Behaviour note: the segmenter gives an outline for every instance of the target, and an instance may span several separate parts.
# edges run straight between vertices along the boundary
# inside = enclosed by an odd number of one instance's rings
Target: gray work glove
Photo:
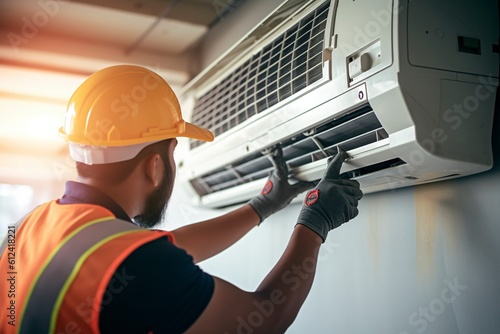
[[[272,214],[284,208],[299,194],[311,188],[315,185],[311,182],[300,181],[292,185],[288,181],[288,168],[285,160],[284,160],[281,146],[278,144],[270,154],[271,159],[274,169],[262,190],[260,195],[254,198],[248,203],[257,213],[262,221]]]
[[[359,187],[359,183],[354,180],[339,179],[339,175],[342,164],[347,156],[345,152],[340,152],[330,163],[323,177],[314,189],[310,190],[305,198],[303,206],[298,218],[297,224],[302,224],[314,231],[325,241],[329,231],[352,219],[358,215],[357,205],[363,194]]]

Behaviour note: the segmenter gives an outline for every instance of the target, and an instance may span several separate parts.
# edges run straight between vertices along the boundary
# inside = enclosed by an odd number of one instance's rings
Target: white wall
[[[360,214],[356,219],[331,232],[321,251],[317,274],[313,287],[295,322],[287,333],[352,333],[393,334],[434,333],[438,334],[457,333],[463,334],[498,333],[500,326],[500,294],[498,286],[500,273],[500,119],[496,117],[493,136],[495,161],[495,168],[485,173],[453,180],[366,195],[360,202]],[[296,220],[301,205],[294,205],[270,218],[227,251],[201,264],[207,272],[228,280],[241,288],[254,290],[282,253]],[[189,199],[177,191],[171,202],[167,228],[207,218],[217,213],[187,206]],[[500,114],[497,97],[496,115]]]

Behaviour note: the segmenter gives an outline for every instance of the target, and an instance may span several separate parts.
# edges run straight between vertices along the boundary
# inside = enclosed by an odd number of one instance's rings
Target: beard
[[[148,195],[146,199],[143,212],[139,215],[135,216],[133,220],[136,224],[144,228],[152,228],[159,224],[163,220],[173,188],[174,175],[170,164],[164,160],[165,168],[165,173],[163,179],[158,188]]]

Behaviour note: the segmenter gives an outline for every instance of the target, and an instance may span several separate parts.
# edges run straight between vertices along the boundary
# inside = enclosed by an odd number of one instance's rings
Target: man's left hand
[[[299,194],[314,187],[314,183],[310,182],[302,181],[292,184],[288,183],[288,169],[287,164],[283,156],[283,152],[281,146],[277,145],[270,154],[271,159],[274,169],[261,192],[260,195],[252,199],[248,204],[254,209],[261,219],[261,222],[272,214],[284,208]]]

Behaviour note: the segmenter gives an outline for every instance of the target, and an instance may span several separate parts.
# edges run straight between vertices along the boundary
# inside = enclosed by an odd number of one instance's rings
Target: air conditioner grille
[[[258,53],[244,63],[196,101],[192,121],[197,124],[211,130],[215,136],[225,132],[255,115],[282,101],[322,78],[322,57],[324,45],[324,39],[329,2],[326,2],[266,46]],[[190,147],[194,148],[200,145],[201,141],[191,140]]]
[[[389,137],[381,125],[371,107],[367,106],[357,111],[309,130],[304,133],[282,141],[283,155],[289,167],[293,168],[305,165],[311,162],[336,155],[338,146],[344,151],[355,149]],[[269,159],[261,153],[256,153],[234,163],[192,180],[191,183],[201,197],[202,196],[266,177],[273,168]]]

